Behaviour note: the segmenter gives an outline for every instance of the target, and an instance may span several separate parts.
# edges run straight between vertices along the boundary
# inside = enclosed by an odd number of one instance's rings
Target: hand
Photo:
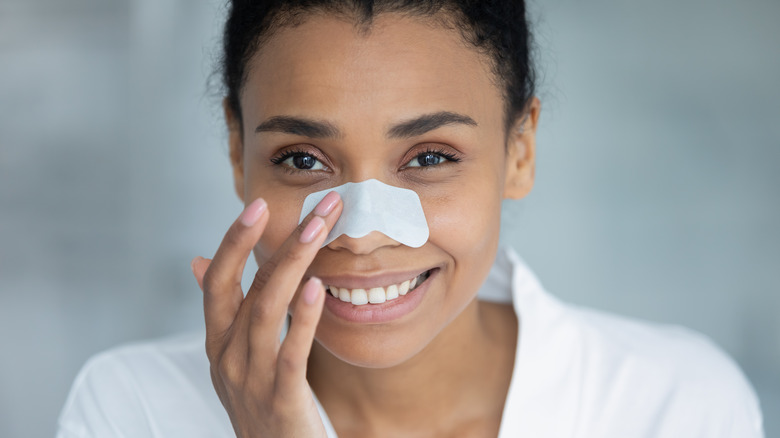
[[[244,298],[241,287],[242,270],[254,246],[260,238],[270,217],[265,202],[259,199],[250,204],[228,230],[212,261],[198,256],[192,262],[193,272],[203,292],[206,328],[206,350],[210,365],[212,382],[238,437],[325,437],[326,433],[306,378],[307,361],[325,298],[324,287],[319,279],[311,277],[301,285],[305,273],[341,212],[342,204],[337,192],[331,192],[302,222],[268,262],[259,268],[252,285]],[[292,321],[284,342],[279,341],[288,309],[292,310]]]

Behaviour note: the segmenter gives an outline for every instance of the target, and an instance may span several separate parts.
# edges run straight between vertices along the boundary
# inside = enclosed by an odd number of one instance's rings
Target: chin
[[[356,367],[380,369],[396,367],[405,363],[421,352],[431,342],[418,337],[395,333],[377,333],[367,327],[364,334],[340,335],[329,336],[321,333],[322,329],[318,330],[316,342],[334,357],[343,362]]]

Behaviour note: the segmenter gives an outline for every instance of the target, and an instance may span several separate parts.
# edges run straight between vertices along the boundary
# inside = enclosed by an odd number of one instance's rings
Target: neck
[[[436,338],[418,354],[399,365],[388,368],[367,368],[355,366],[342,361],[315,342],[310,356],[308,378],[310,383],[337,430],[358,431],[374,436],[380,431],[384,436],[394,429],[404,436],[442,434],[442,424],[450,429],[460,424],[479,421],[501,415],[513,367],[517,332],[517,324],[514,313],[509,306],[485,303],[474,300],[456,319],[446,326]]]

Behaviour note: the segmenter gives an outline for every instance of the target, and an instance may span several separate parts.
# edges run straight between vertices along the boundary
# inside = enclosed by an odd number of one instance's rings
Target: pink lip
[[[432,282],[437,276],[439,269],[434,269],[426,280],[409,293],[396,299],[379,304],[354,305],[348,302],[344,302],[328,293],[326,295],[325,308],[337,317],[355,323],[364,323],[379,324],[399,319],[415,310],[421,302]],[[396,284],[391,282],[383,285]],[[372,284],[379,284],[372,281]]]

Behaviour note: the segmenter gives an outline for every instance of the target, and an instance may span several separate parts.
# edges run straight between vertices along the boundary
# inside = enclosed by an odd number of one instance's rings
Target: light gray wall
[[[541,64],[543,111],[538,142],[537,185],[528,199],[506,206],[504,239],[522,253],[550,291],[567,300],[636,317],[688,326],[709,335],[738,361],[761,395],[769,437],[780,435],[780,230],[780,85],[780,2],[765,0],[564,1],[548,0],[534,5]],[[162,335],[201,326],[200,296],[188,268],[192,255],[210,255],[241,206],[233,196],[217,97],[207,95],[205,86],[218,43],[221,2],[184,0],[4,0],[0,1],[0,381],[0,437],[44,437],[53,435],[56,417],[77,370],[90,355],[118,343]]]

